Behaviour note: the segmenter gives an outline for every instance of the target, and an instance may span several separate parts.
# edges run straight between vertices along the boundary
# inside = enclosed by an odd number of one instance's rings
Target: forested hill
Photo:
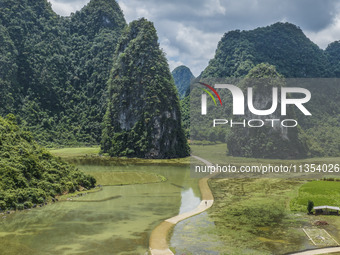
[[[52,145],[56,143],[67,145],[78,143],[90,144],[100,142],[101,125],[106,107],[106,85],[112,65],[113,57],[117,42],[126,23],[122,12],[115,0],[93,0],[80,11],[68,17],[60,17],[53,12],[47,0],[1,0],[0,5],[0,113],[3,116],[11,112],[18,116],[18,123],[28,126],[40,143],[47,145]]]
[[[82,172],[74,167],[51,155],[48,151],[37,144],[34,140],[30,132],[24,131],[17,126],[14,115],[9,114],[6,118],[0,117],[0,210],[5,210],[6,208],[19,209],[30,208],[35,204],[41,204],[52,199],[57,195],[73,192],[77,190],[88,189],[93,188],[96,182],[94,178],[86,175]]]
[[[104,127],[101,147],[103,152],[107,152],[112,156],[120,156],[150,158],[170,158],[185,157],[189,155],[189,149],[182,126],[179,100],[164,52],[159,48],[157,32],[152,23],[143,18],[136,21],[131,22],[120,39],[115,55],[113,68],[108,82],[109,90],[109,102],[104,121]]]
[[[306,37],[300,28],[290,23],[277,23],[270,26],[263,27],[248,31],[230,31],[223,36],[218,45],[214,58],[210,61],[208,66],[201,74],[200,79],[204,79],[234,77],[246,77],[250,70],[262,63],[264,63],[274,66],[278,73],[287,78],[333,78],[340,77],[340,41],[332,42],[324,51]],[[312,94],[312,98],[308,104],[308,108],[312,113],[313,117],[309,118],[304,118],[299,111],[297,113],[300,126],[311,139],[316,141],[315,146],[320,146],[322,149],[314,148],[318,155],[339,156],[340,152],[338,144],[340,144],[340,104],[338,104],[340,95],[340,87],[337,82],[330,79],[324,80],[322,83],[315,80],[307,80],[306,85]],[[183,108],[182,112],[188,111]]]
[[[182,65],[177,67],[172,71],[172,75],[174,79],[175,84],[178,90],[178,92],[181,98],[183,98],[186,94],[186,93],[190,86],[191,81],[195,78],[191,71],[188,67]]]
[[[202,78],[211,77],[229,77],[233,76],[237,77],[244,76],[256,65],[262,63],[268,63],[275,66],[278,72],[285,76],[290,78],[295,77],[301,78],[312,77],[334,77],[335,75],[331,61],[332,60],[339,63],[339,57],[332,57],[329,53],[333,50],[339,51],[339,47],[334,46],[324,51],[306,37],[301,29],[294,25],[289,23],[276,23],[270,26],[263,27],[248,31],[241,31],[237,30],[228,32],[223,36],[218,45],[215,56],[209,63],[208,67],[202,72]]]

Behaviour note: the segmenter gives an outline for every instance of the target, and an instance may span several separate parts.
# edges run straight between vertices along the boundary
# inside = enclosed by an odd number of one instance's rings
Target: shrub
[[[307,209],[309,214],[311,214],[314,206],[314,202],[310,200],[308,200]]]

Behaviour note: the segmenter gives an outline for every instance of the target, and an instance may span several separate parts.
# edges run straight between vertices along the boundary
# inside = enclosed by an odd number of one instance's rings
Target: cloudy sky
[[[183,64],[189,67],[196,77],[207,66],[209,61],[214,55],[218,42],[224,33],[234,29],[247,30],[262,26],[266,26],[279,21],[293,23],[299,26],[312,41],[324,49],[331,41],[340,40],[340,1],[336,0],[170,0],[117,0],[123,11],[127,22],[143,17],[153,21],[157,29],[161,47],[166,53],[171,69]],[[60,15],[67,16],[71,13],[81,9],[90,0],[50,0],[53,9]]]

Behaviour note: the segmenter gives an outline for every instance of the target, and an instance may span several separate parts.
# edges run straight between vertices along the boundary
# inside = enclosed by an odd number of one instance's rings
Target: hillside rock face
[[[172,72],[173,77],[179,94],[181,98],[185,97],[185,95],[190,86],[191,81],[195,78],[191,71],[188,67],[184,66],[178,66],[180,67],[176,67]]]
[[[158,38],[153,24],[144,19],[140,19],[131,23],[124,33],[118,45],[109,83],[109,101],[107,111],[104,120],[104,126],[102,144],[102,151],[107,152],[112,156],[122,156],[148,158],[165,158],[184,157],[188,155],[188,147],[181,124],[181,116],[178,97],[164,53],[159,49]]]
[[[228,149],[230,154],[234,156],[262,158],[280,158],[284,159],[295,158],[302,158],[307,157],[308,151],[307,141],[304,137],[303,131],[298,127],[283,127],[280,122],[284,119],[295,119],[295,112],[291,109],[287,112],[287,116],[281,116],[279,109],[269,115],[263,116],[255,115],[247,109],[244,118],[247,122],[254,119],[263,121],[264,126],[260,128],[248,127],[250,126],[243,127],[237,126],[232,128],[227,138]],[[239,86],[246,93],[248,87],[253,87],[253,105],[255,109],[262,110],[270,109],[273,101],[272,88],[275,87],[279,88],[284,86],[284,81],[282,76],[278,74],[274,67],[267,64],[260,64],[251,70]],[[265,119],[275,119],[281,121],[270,122]],[[257,120],[253,125],[260,125]],[[280,104],[280,98],[277,103]]]

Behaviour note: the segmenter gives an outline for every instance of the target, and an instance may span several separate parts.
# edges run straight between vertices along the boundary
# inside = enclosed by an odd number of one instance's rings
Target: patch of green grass
[[[154,183],[167,181],[165,177],[158,174],[153,173],[141,172],[94,172],[90,175],[94,176],[97,181],[97,184],[104,185],[104,186],[111,185],[120,185],[141,184]]]
[[[89,193],[87,194],[91,193],[98,192],[102,190],[103,189],[98,186],[90,190],[86,190],[78,191],[72,193],[68,193],[63,195],[56,196],[56,198],[60,201],[66,201],[68,198],[75,197],[80,194],[83,193]]]
[[[88,147],[70,148],[54,149],[50,149],[50,152],[55,156],[63,158],[79,157],[84,156],[91,156],[98,155],[100,151],[100,147],[98,146],[94,147]]]
[[[167,159],[143,159],[137,158],[115,157],[110,157],[106,155],[99,155],[100,149],[99,145],[94,147],[88,147],[70,148],[54,149],[50,149],[51,154],[69,161],[79,160],[90,160],[94,159],[98,161],[99,160],[107,163],[120,164],[138,164],[136,165],[151,164],[182,165],[186,165],[190,164],[190,157],[183,158]]]
[[[332,206],[340,206],[340,182],[330,181],[311,181],[306,183],[299,188],[297,197],[291,201],[291,206],[292,210],[302,211],[307,212],[307,206],[308,200],[313,201],[315,206],[327,205]]]
[[[324,164],[339,163],[340,159],[339,157],[317,158],[311,158],[295,160],[270,159],[252,158],[239,157],[227,156],[227,143],[220,143],[222,144],[208,145],[191,145],[192,154],[201,157],[210,161],[215,164],[224,164],[226,163],[235,165],[246,164],[251,165],[264,163],[277,165],[284,164],[286,165],[291,164],[302,164],[307,163]]]
[[[298,189],[303,182],[297,180],[275,179],[211,179],[209,182],[215,198],[214,206],[209,211],[210,216],[212,217],[216,226],[218,234],[225,245],[224,249],[221,253],[226,252],[229,254],[283,254],[289,252],[303,249],[305,237],[300,228],[304,223],[305,219],[294,214],[289,209],[289,202],[295,196]]]

